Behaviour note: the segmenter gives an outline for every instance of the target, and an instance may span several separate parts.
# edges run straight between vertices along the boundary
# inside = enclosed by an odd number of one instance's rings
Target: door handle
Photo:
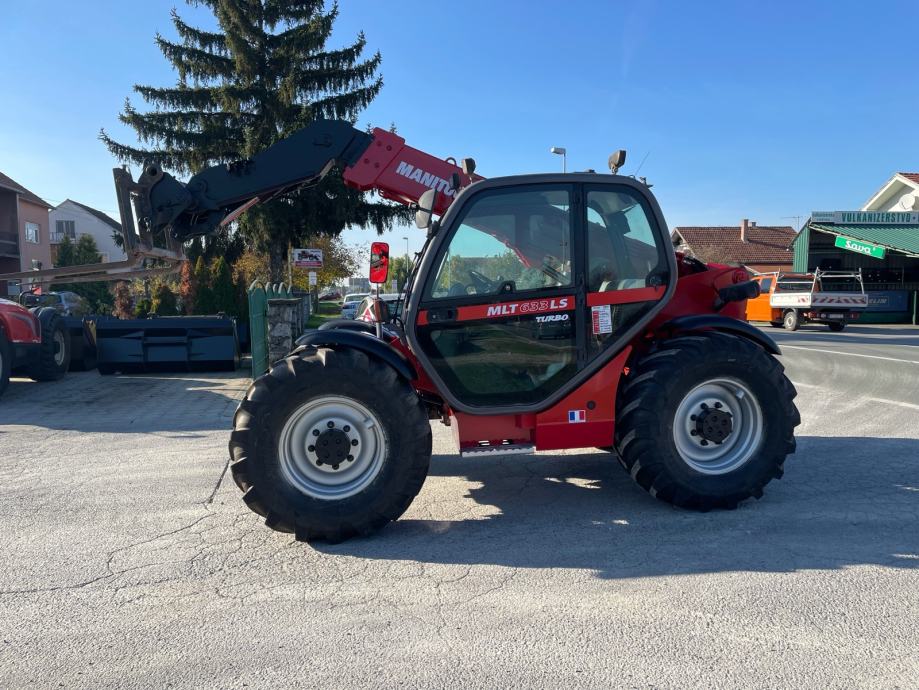
[[[432,309],[428,310],[428,323],[446,323],[455,321],[457,314],[457,310],[454,308],[444,308],[440,309]]]

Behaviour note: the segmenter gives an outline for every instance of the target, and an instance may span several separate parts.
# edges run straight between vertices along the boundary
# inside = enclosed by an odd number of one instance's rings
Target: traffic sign
[[[292,262],[294,267],[305,269],[321,269],[323,266],[323,250],[315,248],[301,248],[292,250]]]
[[[314,271],[310,271],[308,274],[309,281],[309,285],[312,287],[317,285],[317,273]]]

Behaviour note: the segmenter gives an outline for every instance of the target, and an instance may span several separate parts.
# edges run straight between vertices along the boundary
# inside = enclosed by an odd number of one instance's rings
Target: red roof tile
[[[913,172],[914,173],[906,172],[899,172],[897,174],[908,179],[913,182],[919,183],[919,173]]]
[[[672,234],[675,241],[679,238],[681,242],[678,248],[683,251],[689,250],[692,255],[705,262],[745,265],[793,263],[793,254],[789,248],[796,235],[795,229],[787,226],[749,226],[747,233],[747,242],[742,242],[740,238],[740,225],[723,227],[675,227]]]
[[[10,189],[18,193],[25,201],[51,209],[52,206],[30,191],[7,176],[0,172],[0,187]]]

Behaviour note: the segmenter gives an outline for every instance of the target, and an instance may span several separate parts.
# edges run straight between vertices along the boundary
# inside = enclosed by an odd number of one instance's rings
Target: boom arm
[[[432,187],[440,191],[437,213],[444,213],[456,192],[450,182],[453,173],[459,174],[463,186],[471,181],[454,162],[439,159],[405,145],[405,140],[393,133],[378,128],[368,134],[343,121],[318,121],[271,146],[250,159],[205,169],[183,184],[154,166],[147,166],[136,185],[145,192],[137,204],[140,223],[155,235],[161,232],[180,242],[196,236],[211,234],[252,206],[293,190],[318,183],[335,166],[342,167],[344,183],[362,191],[377,190],[383,197],[404,203],[415,203],[423,192]]]
[[[416,202],[427,189],[437,189],[434,213],[441,214],[447,209],[458,191],[451,186],[454,174],[458,175],[462,187],[482,177],[466,174],[452,159],[442,160],[406,145],[403,137],[378,128],[367,134],[345,121],[319,120],[270,146],[253,158],[209,167],[182,183],[153,164],[146,165],[136,183],[127,171],[116,167],[114,174],[127,261],[52,269],[4,276],[0,279],[37,277],[69,280],[117,280],[146,274],[175,271],[184,259],[183,243],[193,237],[211,235],[252,206],[321,181],[334,166],[342,167],[344,183],[361,191],[376,190],[385,198],[407,204]],[[138,217],[135,232],[134,211]]]

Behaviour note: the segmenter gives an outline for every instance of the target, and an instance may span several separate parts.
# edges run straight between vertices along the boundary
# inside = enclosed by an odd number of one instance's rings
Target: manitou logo
[[[511,303],[489,306],[487,309],[486,317],[511,316],[520,314],[535,313],[550,311],[564,310],[569,308],[570,298],[565,297],[556,299],[536,300],[525,302],[515,303]]]
[[[433,174],[424,171],[404,161],[400,161],[396,169],[396,173],[430,188],[441,192],[450,197],[454,196],[456,192],[450,185],[448,181]]]

